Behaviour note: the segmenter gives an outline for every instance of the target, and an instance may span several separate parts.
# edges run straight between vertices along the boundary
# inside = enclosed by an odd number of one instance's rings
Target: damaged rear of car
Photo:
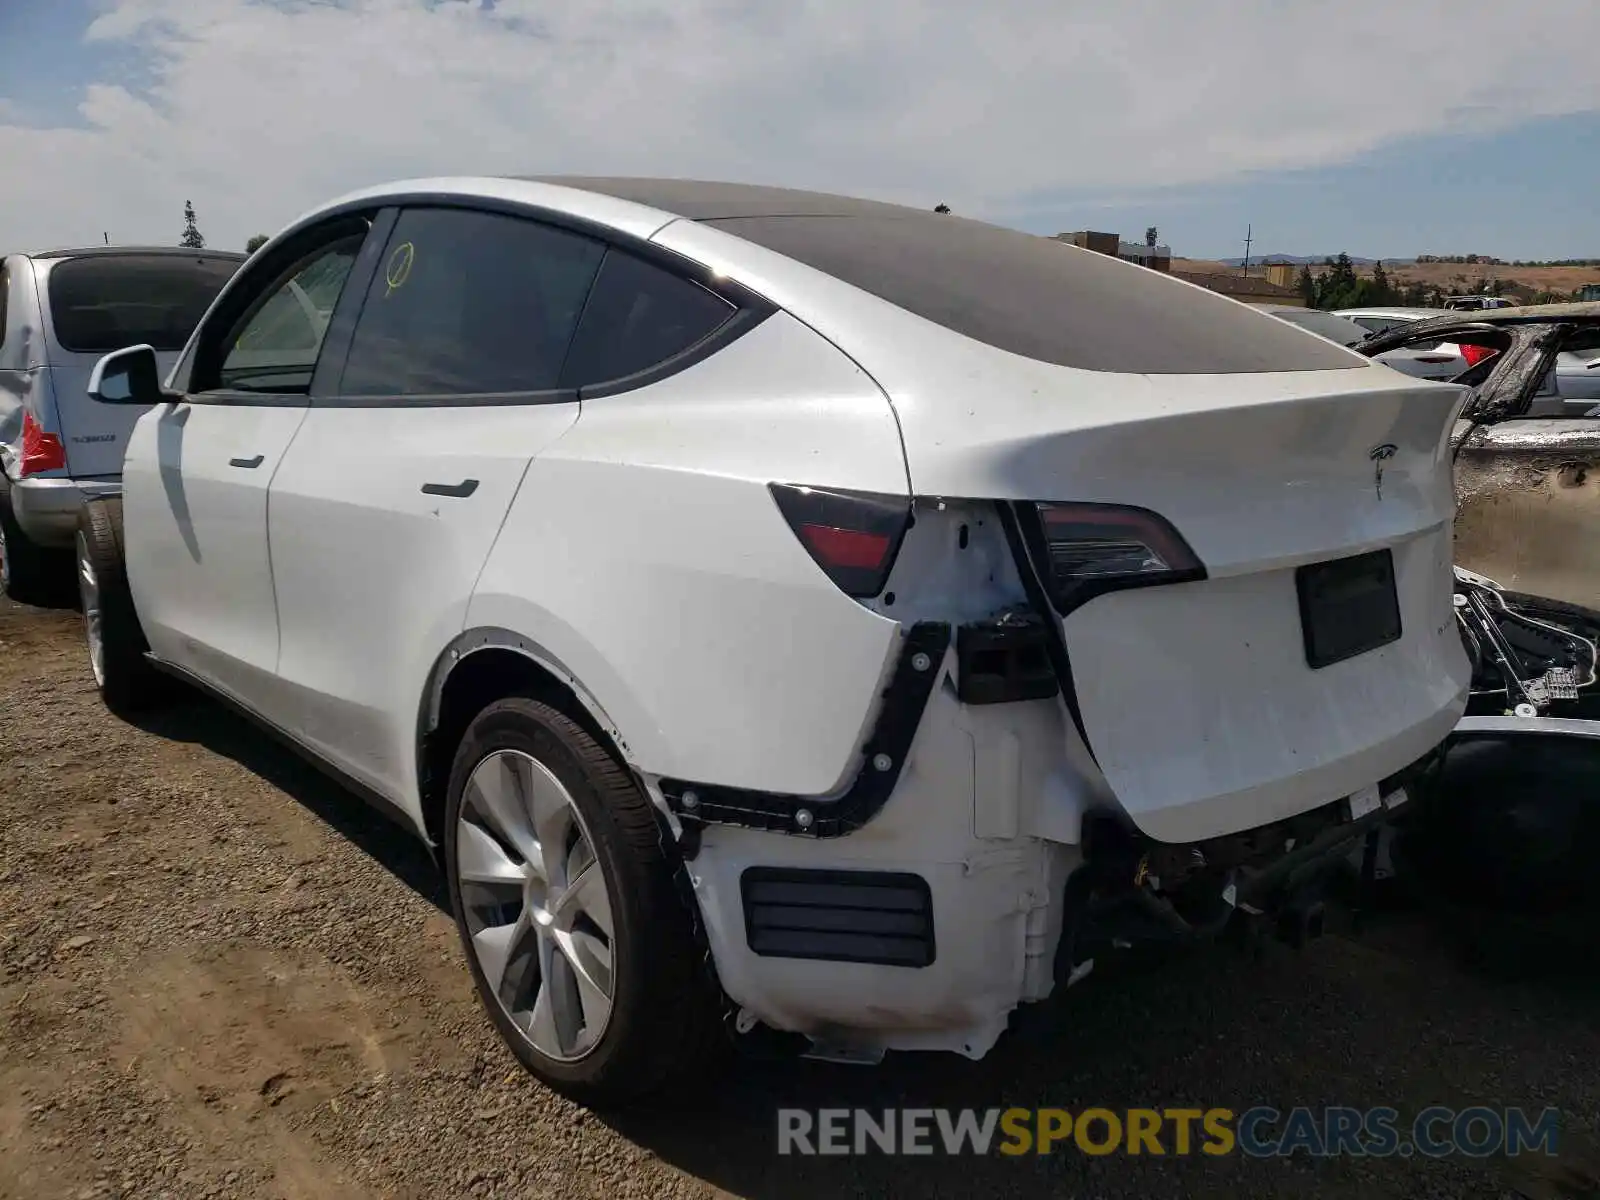
[[[856,774],[829,795],[795,796],[665,778],[658,785],[685,838],[721,982],[747,1023],[804,1033],[821,1053],[857,1060],[912,1047],[986,1053],[1015,1007],[1082,977],[1103,948],[1212,937],[1239,915],[1274,920],[1292,937],[1314,931],[1321,884],[1404,797],[1465,708],[1469,669],[1451,610],[1449,434],[1462,391],[1403,378],[1323,339],[1198,288],[1092,254],[971,223],[875,213],[779,215],[670,224],[657,240],[749,282],[857,362],[892,404],[905,454],[909,496],[807,495],[795,529],[817,528],[822,557],[868,539],[885,550],[853,597],[903,629]]]

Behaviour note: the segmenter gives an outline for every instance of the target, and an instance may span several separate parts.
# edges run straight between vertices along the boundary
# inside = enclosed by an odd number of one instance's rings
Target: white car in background
[[[91,667],[113,706],[150,701],[155,667],[234,704],[383,808],[440,853],[471,973],[491,1019],[525,1065],[553,1085],[590,1101],[622,1101],[695,1069],[711,1041],[769,1027],[831,1057],[871,1062],[890,1049],[986,1054],[1019,1003],[1042,1000],[1117,943],[1205,939],[1245,910],[1314,932],[1316,881],[1380,826],[1464,712],[1470,671],[1452,613],[1450,464],[1442,449],[1464,393],[1404,379],[1339,346],[1155,271],[970,220],[834,196],[690,181],[472,178],[410,181],[353,194],[304,217],[249,259],[203,320],[165,389],[147,347],[107,355],[90,384],[103,402],[152,404],[128,444],[123,500],[86,506],[78,550]],[[338,293],[316,348],[257,329],[310,277]]]

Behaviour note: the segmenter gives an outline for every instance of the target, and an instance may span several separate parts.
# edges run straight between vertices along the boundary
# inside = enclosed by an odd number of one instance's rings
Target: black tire
[[[589,732],[559,711],[529,698],[509,698],[490,705],[471,723],[455,757],[449,782],[444,840],[448,887],[458,930],[479,997],[506,1042],[526,1068],[552,1088],[581,1103],[598,1107],[632,1103],[673,1084],[704,1083],[727,1043],[721,1022],[721,996],[706,966],[706,954],[695,933],[695,923],[675,885],[676,856],[651,804],[630,775]],[[458,831],[465,789],[474,769],[495,751],[525,752],[551,772],[570,794],[606,879],[613,923],[611,1012],[602,1036],[582,1057],[566,1061],[543,1055],[512,1021],[486,981],[472,944],[458,871]]]
[[[88,501],[81,510],[76,541],[76,563],[91,667],[104,702],[111,710],[125,713],[151,708],[170,697],[171,681],[150,665],[146,656],[148,645],[138,618],[126,574],[123,541],[121,499]],[[99,620],[100,661],[97,669],[93,656],[94,621]],[[91,597],[87,569],[93,572],[95,595]]]
[[[0,530],[5,544],[0,549],[3,572],[0,576],[6,594],[18,603],[43,606],[61,601],[69,590],[71,555],[56,548],[43,547],[32,541],[18,523],[12,505],[9,481],[0,476]]]

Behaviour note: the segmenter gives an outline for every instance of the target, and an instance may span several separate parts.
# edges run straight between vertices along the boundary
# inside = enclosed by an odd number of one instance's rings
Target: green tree
[[[268,235],[263,234],[259,234],[252,237],[247,241],[245,249],[247,254],[252,254],[269,240]]]
[[[1316,307],[1326,311],[1359,306],[1364,303],[1365,286],[1355,273],[1354,266],[1348,254],[1342,251],[1336,258],[1325,259],[1325,270],[1318,281]]]
[[[1393,303],[1395,298],[1393,289],[1387,273],[1384,269],[1381,260],[1375,264],[1371,282],[1372,288],[1372,303],[1379,305]]]
[[[1307,307],[1316,307],[1318,288],[1317,279],[1312,274],[1308,263],[1301,267],[1296,286],[1298,292]]]
[[[180,245],[186,248],[201,249],[205,248],[205,240],[197,225],[196,216],[192,202],[186,200],[184,211],[185,224]]]

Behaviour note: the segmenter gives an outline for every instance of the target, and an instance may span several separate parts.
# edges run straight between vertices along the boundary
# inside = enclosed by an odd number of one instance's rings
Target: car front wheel
[[[120,499],[90,501],[81,511],[76,539],[76,570],[90,666],[97,687],[108,707],[126,713],[156,704],[170,693],[169,681],[152,668],[145,656],[148,649],[128,584],[122,550],[122,516]]]
[[[452,903],[475,985],[495,1025],[524,1065],[547,1084],[581,1102],[598,1105],[629,1102],[686,1077],[715,1053],[720,1032],[718,995],[707,974],[690,914],[676,891],[673,865],[652,805],[621,765],[581,726],[547,704],[515,697],[492,704],[471,725],[454,760],[447,801],[446,860]]]

